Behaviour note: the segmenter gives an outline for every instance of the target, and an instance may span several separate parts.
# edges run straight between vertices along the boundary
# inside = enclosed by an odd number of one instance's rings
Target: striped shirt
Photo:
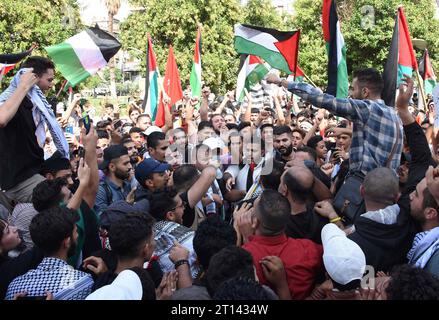
[[[47,291],[53,294],[55,300],[84,300],[90,294],[94,282],[90,275],[81,271],[74,269],[63,260],[55,258],[48,257],[43,259],[36,269],[28,271],[27,273],[14,279],[9,285],[6,295],[6,300],[12,300],[17,293],[26,292],[28,296],[45,296]]]
[[[367,100],[345,99],[336,98],[330,95],[326,94],[308,84],[304,83],[289,82],[288,89],[294,94],[299,96],[304,100],[319,108],[323,108],[338,116],[343,117],[353,122],[353,133],[352,142],[350,150],[350,170],[360,170],[366,173],[378,167],[385,167],[397,138],[396,124],[400,132],[395,153],[392,158],[390,164],[391,169],[396,170],[400,163],[400,159],[403,146],[403,133],[402,124],[394,109],[385,105],[383,100]]]

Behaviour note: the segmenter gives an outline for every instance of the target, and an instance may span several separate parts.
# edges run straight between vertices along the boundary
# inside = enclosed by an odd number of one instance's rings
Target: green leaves
[[[435,12],[435,6],[434,1],[426,0],[411,1],[407,0],[338,0],[337,4],[338,14],[347,49],[347,62],[349,75],[356,69],[367,67],[373,67],[382,71],[387,58],[389,48],[393,30],[396,11],[399,4],[403,4],[405,13],[409,26],[412,38],[421,38],[427,40],[434,68],[439,71],[439,65],[435,58],[439,53],[439,38],[433,34],[439,27],[439,21],[434,18]],[[326,69],[327,59],[324,47],[321,22],[322,0],[295,0],[295,16],[293,20],[294,26],[302,29],[299,53],[299,59],[301,67],[317,85],[325,87],[327,83],[327,73]],[[374,24],[372,29],[366,29],[361,26],[367,18],[366,10],[362,9],[365,5],[373,7]],[[417,52],[417,57],[420,58],[421,52]]]
[[[183,85],[188,84],[193,58],[196,32],[198,23],[202,23],[202,80],[216,91],[222,93],[235,87],[239,63],[239,56],[234,49],[233,44],[234,33],[233,28],[234,24],[242,22],[282,29],[282,20],[271,5],[271,0],[250,0],[247,7],[241,7],[238,0],[132,0],[131,4],[146,8],[144,12],[133,13],[121,27],[121,42],[125,48],[134,47],[146,52],[147,33],[151,34],[161,74],[164,74],[169,44],[173,45],[179,70]],[[145,57],[146,53],[142,56],[133,49],[131,53],[142,60],[142,73],[145,69]]]

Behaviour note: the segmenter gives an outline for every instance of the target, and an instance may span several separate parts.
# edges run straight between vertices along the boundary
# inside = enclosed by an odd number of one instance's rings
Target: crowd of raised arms
[[[187,89],[182,100],[171,106],[165,98],[165,124],[161,128],[154,125],[154,116],[144,113],[141,100],[130,101],[126,118],[120,115],[118,106],[106,103],[103,114],[97,114],[95,107],[76,92],[58,115],[44,95],[53,85],[55,66],[48,58],[32,56],[20,66],[29,70],[17,74],[0,98],[0,297],[7,300],[30,299],[79,300],[113,299],[122,300],[278,300],[422,300],[439,298],[439,205],[438,130],[434,126],[435,113],[433,101],[428,100],[427,111],[420,107],[411,77],[405,74],[394,107],[387,106],[381,98],[383,83],[380,73],[372,68],[354,71],[348,99],[337,99],[306,83],[290,82],[271,73],[249,91],[242,103],[235,100],[233,91],[217,96],[204,85],[199,99]],[[91,118],[91,127],[84,124],[84,113]]]

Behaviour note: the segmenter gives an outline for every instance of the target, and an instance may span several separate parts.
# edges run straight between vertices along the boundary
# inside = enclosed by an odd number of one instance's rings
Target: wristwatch
[[[179,260],[174,263],[174,266],[176,270],[179,266],[180,266],[184,264],[185,264],[189,265],[189,261],[185,259],[181,259],[183,260]]]

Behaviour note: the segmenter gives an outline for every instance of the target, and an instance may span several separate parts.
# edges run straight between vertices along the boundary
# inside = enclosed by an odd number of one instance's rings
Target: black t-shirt
[[[286,228],[285,232],[288,237],[299,239],[308,239],[320,244],[322,243],[321,238],[321,231],[324,226],[329,222],[327,218],[325,218],[314,212],[313,208],[311,206],[307,206],[307,211],[294,215],[290,215]]]
[[[188,192],[183,192],[185,193],[180,194],[180,197],[184,203],[185,207],[184,208],[184,213],[182,218],[183,220],[183,225],[186,227],[191,228],[195,218],[195,209],[190,207],[188,199]]]
[[[36,127],[33,118],[32,112],[33,104],[26,96],[22,102],[15,115],[5,127],[0,129],[0,187],[5,190],[10,189],[34,175],[38,173],[44,160],[44,151],[38,144],[35,134]]]

